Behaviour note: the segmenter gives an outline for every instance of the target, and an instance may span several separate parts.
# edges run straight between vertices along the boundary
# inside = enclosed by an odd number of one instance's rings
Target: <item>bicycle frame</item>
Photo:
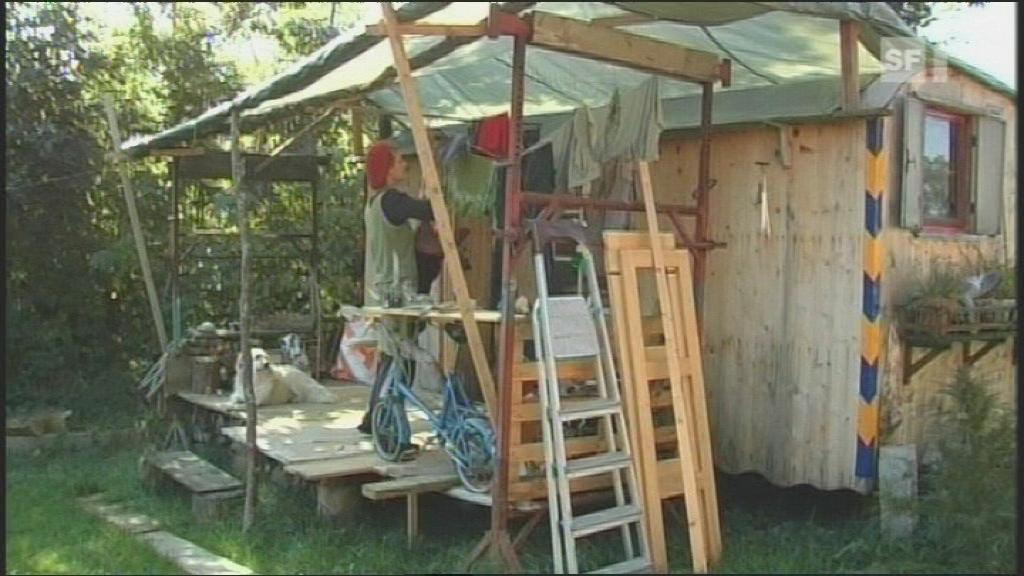
[[[443,391],[442,407],[439,414],[427,406],[405,381],[407,377],[404,369],[398,364],[405,359],[395,358],[380,394],[382,399],[390,395],[401,397],[403,401],[407,400],[425,416],[440,439],[442,447],[454,458],[463,463],[465,459],[454,447],[459,434],[461,424],[469,418],[484,416],[473,407],[472,403],[456,383],[453,375],[446,376]],[[402,442],[409,443],[411,435],[407,420],[401,432]]]

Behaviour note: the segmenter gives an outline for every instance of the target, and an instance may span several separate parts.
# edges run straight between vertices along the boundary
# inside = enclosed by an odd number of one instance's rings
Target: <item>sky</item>
[[[924,29],[919,30],[919,35],[937,43],[949,53],[991,74],[1012,87],[1016,87],[1016,2],[989,2],[980,7],[952,4],[940,4],[933,9],[937,19]]]
[[[918,33],[924,37],[939,44],[944,50],[989,73],[1012,87],[1016,87],[1016,3],[989,2],[979,7],[962,5],[965,3],[937,3],[934,9],[936,20]],[[127,3],[109,2],[83,3],[83,8],[88,15],[100,20],[111,29],[125,28],[131,21],[131,10]],[[282,64],[276,56],[274,42],[263,39],[255,39],[240,48],[235,54],[241,57],[243,66],[255,67],[265,63]],[[368,23],[379,18],[380,11],[376,3],[365,3],[366,13],[362,22]]]

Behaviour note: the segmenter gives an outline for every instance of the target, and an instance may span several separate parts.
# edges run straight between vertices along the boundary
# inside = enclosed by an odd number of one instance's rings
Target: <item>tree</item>
[[[886,2],[915,33],[935,20],[933,13],[933,8],[939,2],[915,2]],[[942,3],[945,4],[955,4],[969,6],[980,6],[986,4],[986,2],[971,1],[971,2]]]

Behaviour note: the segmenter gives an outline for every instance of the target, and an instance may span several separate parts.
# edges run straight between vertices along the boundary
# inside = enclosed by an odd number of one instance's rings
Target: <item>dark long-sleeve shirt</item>
[[[400,225],[406,223],[410,218],[423,221],[433,221],[433,214],[429,201],[415,199],[403,193],[393,189],[389,189],[383,193],[381,200],[381,208],[387,220],[393,225]]]

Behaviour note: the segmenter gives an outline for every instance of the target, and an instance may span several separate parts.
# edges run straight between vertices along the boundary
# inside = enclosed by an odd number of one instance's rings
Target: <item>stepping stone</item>
[[[90,497],[79,499],[80,504],[88,511],[114,525],[121,530],[130,534],[138,534],[155,531],[160,528],[159,522],[144,515],[127,511],[119,504],[102,502],[102,496],[95,495]]]
[[[246,575],[253,574],[252,570],[202,548],[186,540],[164,531],[155,531],[138,535],[137,538],[147,543],[162,556],[168,559],[188,574],[233,575]]]

